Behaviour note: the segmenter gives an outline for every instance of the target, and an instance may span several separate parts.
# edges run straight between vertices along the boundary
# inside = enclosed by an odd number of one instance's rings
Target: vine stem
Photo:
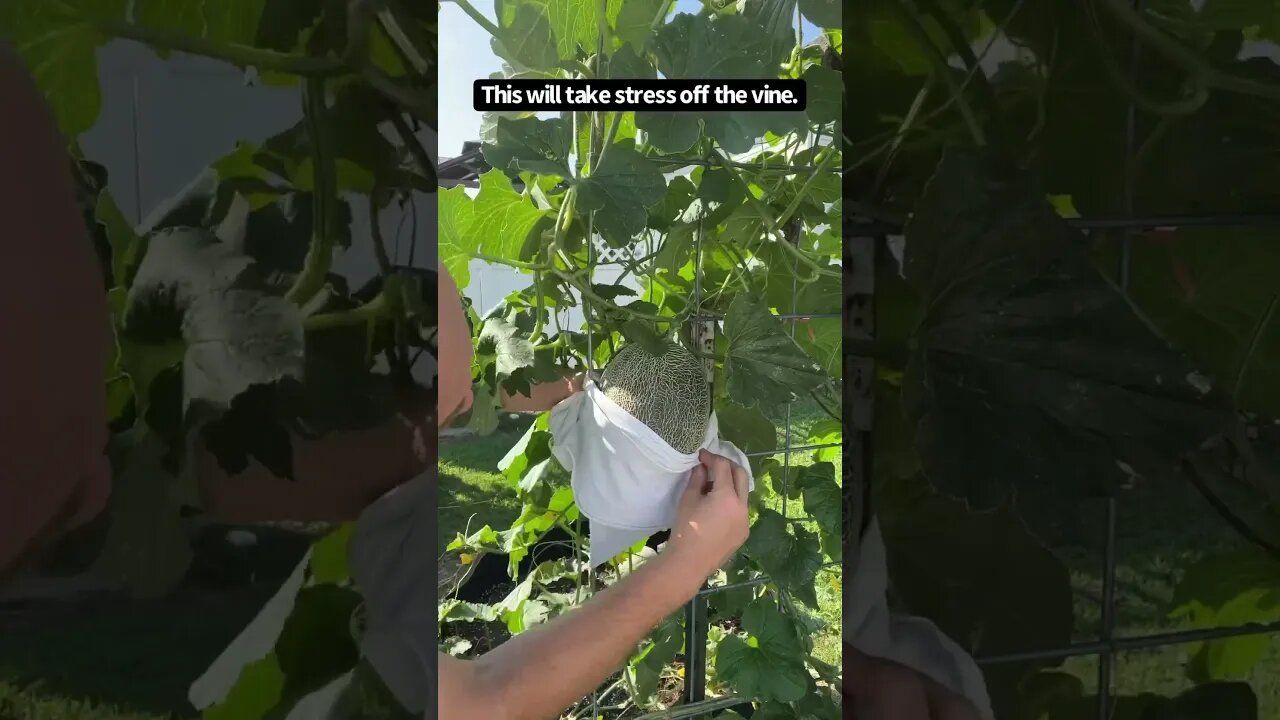
[[[478,24],[495,38],[500,39],[501,29],[490,21],[466,0],[451,0]]]
[[[430,182],[435,183],[437,179],[435,167],[425,149],[404,120],[399,111],[389,113],[389,118],[402,141],[408,149],[420,169]]]
[[[806,196],[808,191],[818,176],[828,168],[835,156],[835,144],[827,146],[817,168],[805,181],[782,214],[777,220],[777,224],[784,225],[789,221],[798,209],[801,202]]]
[[[1140,13],[1123,0],[1098,0],[1113,18],[1128,28],[1143,42],[1172,63],[1180,67],[1196,79],[1201,79],[1207,86],[1238,94],[1255,96],[1270,99],[1280,99],[1280,85],[1252,80],[1225,73],[1215,68],[1197,54],[1144,20]]]
[[[963,95],[963,91],[952,75],[951,70],[941,52],[930,37],[922,22],[917,9],[911,0],[890,3],[897,11],[916,44],[928,56],[936,74],[943,81],[954,100],[976,145],[982,146],[986,145],[985,135],[969,103]]]
[[[549,271],[553,270],[553,266],[546,264],[532,263],[528,263],[503,257],[489,255],[484,253],[475,252],[470,254],[472,258],[492,264],[503,265],[523,270],[533,271],[537,272],[542,271]]]
[[[324,129],[326,108],[324,79],[320,78],[307,78],[304,87],[304,116],[307,132],[310,138],[313,161],[313,237],[304,260],[303,268],[286,294],[286,299],[298,305],[306,304],[322,287],[332,264],[334,237],[331,227],[332,215],[331,202],[336,195],[334,158],[328,151]]]
[[[380,292],[377,296],[361,306],[347,310],[308,317],[304,321],[304,330],[309,331],[314,331],[368,323],[386,317],[392,306],[384,292]]]
[[[769,210],[752,192],[750,186],[734,166],[728,163],[728,159],[722,149],[717,146],[713,146],[713,151],[720,160],[721,164],[744,189],[748,200],[772,234],[777,235],[781,234],[777,224],[771,215]],[[834,277],[841,277],[841,273],[824,268],[784,238],[779,242],[799,262],[805,265],[819,275],[826,275]],[[797,208],[799,202],[793,201]],[[799,193],[797,198],[804,197]]]
[[[379,187],[368,197],[368,209],[370,220],[372,250],[381,275],[385,278],[394,272],[391,260],[387,252],[385,242],[379,221],[379,210],[376,199],[379,192]]]
[[[350,70],[346,62],[340,58],[303,56],[228,43],[218,43],[199,37],[169,32],[115,19],[88,17],[63,3],[54,1],[47,6],[55,13],[88,26],[107,36],[135,41],[160,49],[191,54],[224,61],[237,65],[303,76],[325,76],[345,74]]]
[[[552,272],[562,280],[578,290],[585,299],[614,311],[628,315],[634,318],[652,322],[673,323],[677,322],[678,318],[674,316],[665,316],[639,312],[622,307],[610,301],[595,293],[588,285],[583,283],[575,276],[558,268],[554,268]]]
[[[814,166],[804,166],[786,165],[764,166],[732,161],[727,164],[740,169],[751,170],[758,173],[800,174],[813,172],[818,168]],[[701,158],[692,158],[676,155],[666,155],[668,156],[646,158],[655,164],[673,166],[677,169],[693,166],[712,167],[722,163]]]

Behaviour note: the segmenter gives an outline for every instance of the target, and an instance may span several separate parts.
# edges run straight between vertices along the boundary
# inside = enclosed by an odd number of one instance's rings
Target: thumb
[[[700,464],[693,468],[690,474],[688,482],[680,501],[680,507],[684,509],[695,503],[702,494],[707,482],[707,470],[704,465]]]

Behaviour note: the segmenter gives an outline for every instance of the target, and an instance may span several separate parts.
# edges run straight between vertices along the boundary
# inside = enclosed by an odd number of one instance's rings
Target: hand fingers
[[[682,507],[687,506],[691,503],[696,501],[703,493],[707,484],[707,471],[704,466],[698,465],[692,469],[687,486],[681,498],[680,503]]]
[[[722,456],[705,450],[700,451],[699,459],[702,465],[706,467],[711,481],[715,484],[731,485],[733,481],[732,476],[732,469],[734,465],[730,460]]]
[[[734,489],[736,494],[739,499],[745,502],[750,492],[750,479],[746,470],[734,462],[732,465],[732,477]]]
[[[740,499],[745,499],[749,492],[749,477],[744,468],[725,457],[702,449],[700,453],[700,462],[707,467],[713,484],[713,491],[719,486],[725,490],[731,490]]]

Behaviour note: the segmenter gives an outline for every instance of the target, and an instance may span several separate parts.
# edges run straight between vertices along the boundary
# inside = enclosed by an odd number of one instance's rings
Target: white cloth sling
[[[873,521],[862,538],[855,572],[844,596],[843,635],[853,647],[868,656],[892,661],[921,673],[971,702],[983,720],[995,720],[983,675],[972,657],[927,619],[891,613],[886,596],[888,581],[887,560],[878,522]]]
[[[699,464],[698,452],[684,454],[671,447],[658,434],[608,398],[594,381],[586,380],[583,390],[558,403],[550,413],[549,428],[553,438],[551,452],[571,474],[571,483],[578,509],[590,520],[590,561],[593,567],[606,562],[633,545],[674,524],[678,505],[692,469]],[[747,471],[752,489],[754,485],[747,456],[733,444],[719,438],[717,419],[713,412],[702,448],[740,464]]]

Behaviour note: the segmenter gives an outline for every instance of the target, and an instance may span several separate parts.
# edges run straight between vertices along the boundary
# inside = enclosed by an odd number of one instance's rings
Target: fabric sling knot
[[[700,464],[698,451],[704,449],[734,461],[747,471],[752,489],[754,485],[747,456],[733,444],[719,438],[717,419],[713,412],[702,445],[691,453],[681,453],[661,438],[657,433],[613,402],[593,380],[588,379],[582,390],[553,407],[548,421],[553,440],[551,452],[571,474],[571,484],[578,507],[590,521],[590,561],[593,567],[605,562],[654,533],[671,528],[674,523],[679,501],[693,468]]]

